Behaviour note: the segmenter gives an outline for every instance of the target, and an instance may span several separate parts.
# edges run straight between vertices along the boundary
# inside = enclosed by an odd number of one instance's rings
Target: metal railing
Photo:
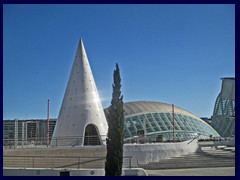
[[[46,139],[38,138],[40,139],[34,138],[30,138],[26,140],[12,139],[3,139],[3,148],[7,149],[26,148],[32,148],[49,147],[53,147],[66,146],[71,147],[80,146],[85,145],[83,146],[101,145],[106,143],[106,135],[96,136],[98,135],[95,135],[91,136],[67,136],[55,138],[53,138],[48,142],[51,142],[48,146],[47,141]]]
[[[73,168],[77,169],[84,168],[104,168],[105,166],[106,157],[82,157],[78,156],[74,157],[58,156],[4,156],[3,159],[3,166],[6,167],[37,168]],[[132,168],[132,156],[124,156],[123,159],[123,167],[126,168]]]
[[[100,137],[96,135],[91,135],[93,136],[81,136],[83,137],[77,136],[79,137],[73,136],[68,136],[53,138],[51,140],[51,147],[68,146],[72,146],[72,147],[76,146],[80,146],[85,145],[83,146],[100,145],[105,144],[107,135],[104,135],[100,136]]]
[[[220,146],[233,146],[234,148],[235,144],[235,137],[227,137],[223,138],[219,138],[214,140],[213,142],[215,147]]]
[[[199,146],[202,147],[213,147],[211,148],[215,147],[216,148],[220,146],[231,147],[235,147],[235,137],[224,137],[226,138],[220,137],[216,137],[212,138],[208,140],[202,140],[198,142]]]
[[[199,134],[198,134],[192,138],[193,139],[186,144],[188,144],[192,143],[194,140],[201,136],[200,132]]]

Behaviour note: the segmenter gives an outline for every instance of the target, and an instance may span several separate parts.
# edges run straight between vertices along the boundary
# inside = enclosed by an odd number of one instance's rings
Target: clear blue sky
[[[109,106],[112,92],[112,77],[116,61],[119,65],[122,79],[122,91],[125,102],[141,100],[147,100],[158,101],[176,105],[193,113],[200,117],[205,116],[210,117],[213,111],[215,100],[221,88],[221,77],[235,77],[235,9],[234,5],[160,5],[3,5],[3,119],[20,119],[47,118],[47,99],[51,100],[51,118],[57,118],[59,112],[80,36],[82,37],[93,73],[102,101],[103,107]]]

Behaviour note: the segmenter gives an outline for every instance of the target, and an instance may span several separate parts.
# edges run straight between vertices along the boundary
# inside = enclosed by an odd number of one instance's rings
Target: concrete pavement
[[[212,147],[202,147],[203,151],[179,157],[174,157],[170,159],[164,159],[157,162],[153,162],[148,164],[140,165],[138,166],[145,169],[149,176],[235,176],[235,147],[216,148]]]
[[[213,168],[195,168],[181,169],[177,169],[159,170],[144,170],[147,172],[148,176],[235,176],[235,167],[217,167]]]

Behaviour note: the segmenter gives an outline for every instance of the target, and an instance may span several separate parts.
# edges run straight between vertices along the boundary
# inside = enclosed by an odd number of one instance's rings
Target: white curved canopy
[[[146,112],[172,112],[172,105],[166,103],[151,101],[133,101],[135,102],[130,102],[124,103],[124,108],[125,116],[141,113]],[[176,113],[183,114],[185,115],[195,117],[193,118],[199,119],[198,117],[191,113],[187,111],[176,106],[174,106],[174,112]]]

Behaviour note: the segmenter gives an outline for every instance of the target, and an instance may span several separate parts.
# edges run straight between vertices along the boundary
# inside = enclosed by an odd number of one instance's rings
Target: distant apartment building
[[[4,120],[3,123],[3,145],[7,145],[11,144],[17,146],[15,145],[20,145],[31,142],[36,143],[46,144],[47,142],[47,136],[48,129],[47,120],[41,119],[21,120],[16,119],[14,120]],[[56,123],[56,119],[50,119],[49,122],[49,140],[50,138],[51,140],[54,129]]]

